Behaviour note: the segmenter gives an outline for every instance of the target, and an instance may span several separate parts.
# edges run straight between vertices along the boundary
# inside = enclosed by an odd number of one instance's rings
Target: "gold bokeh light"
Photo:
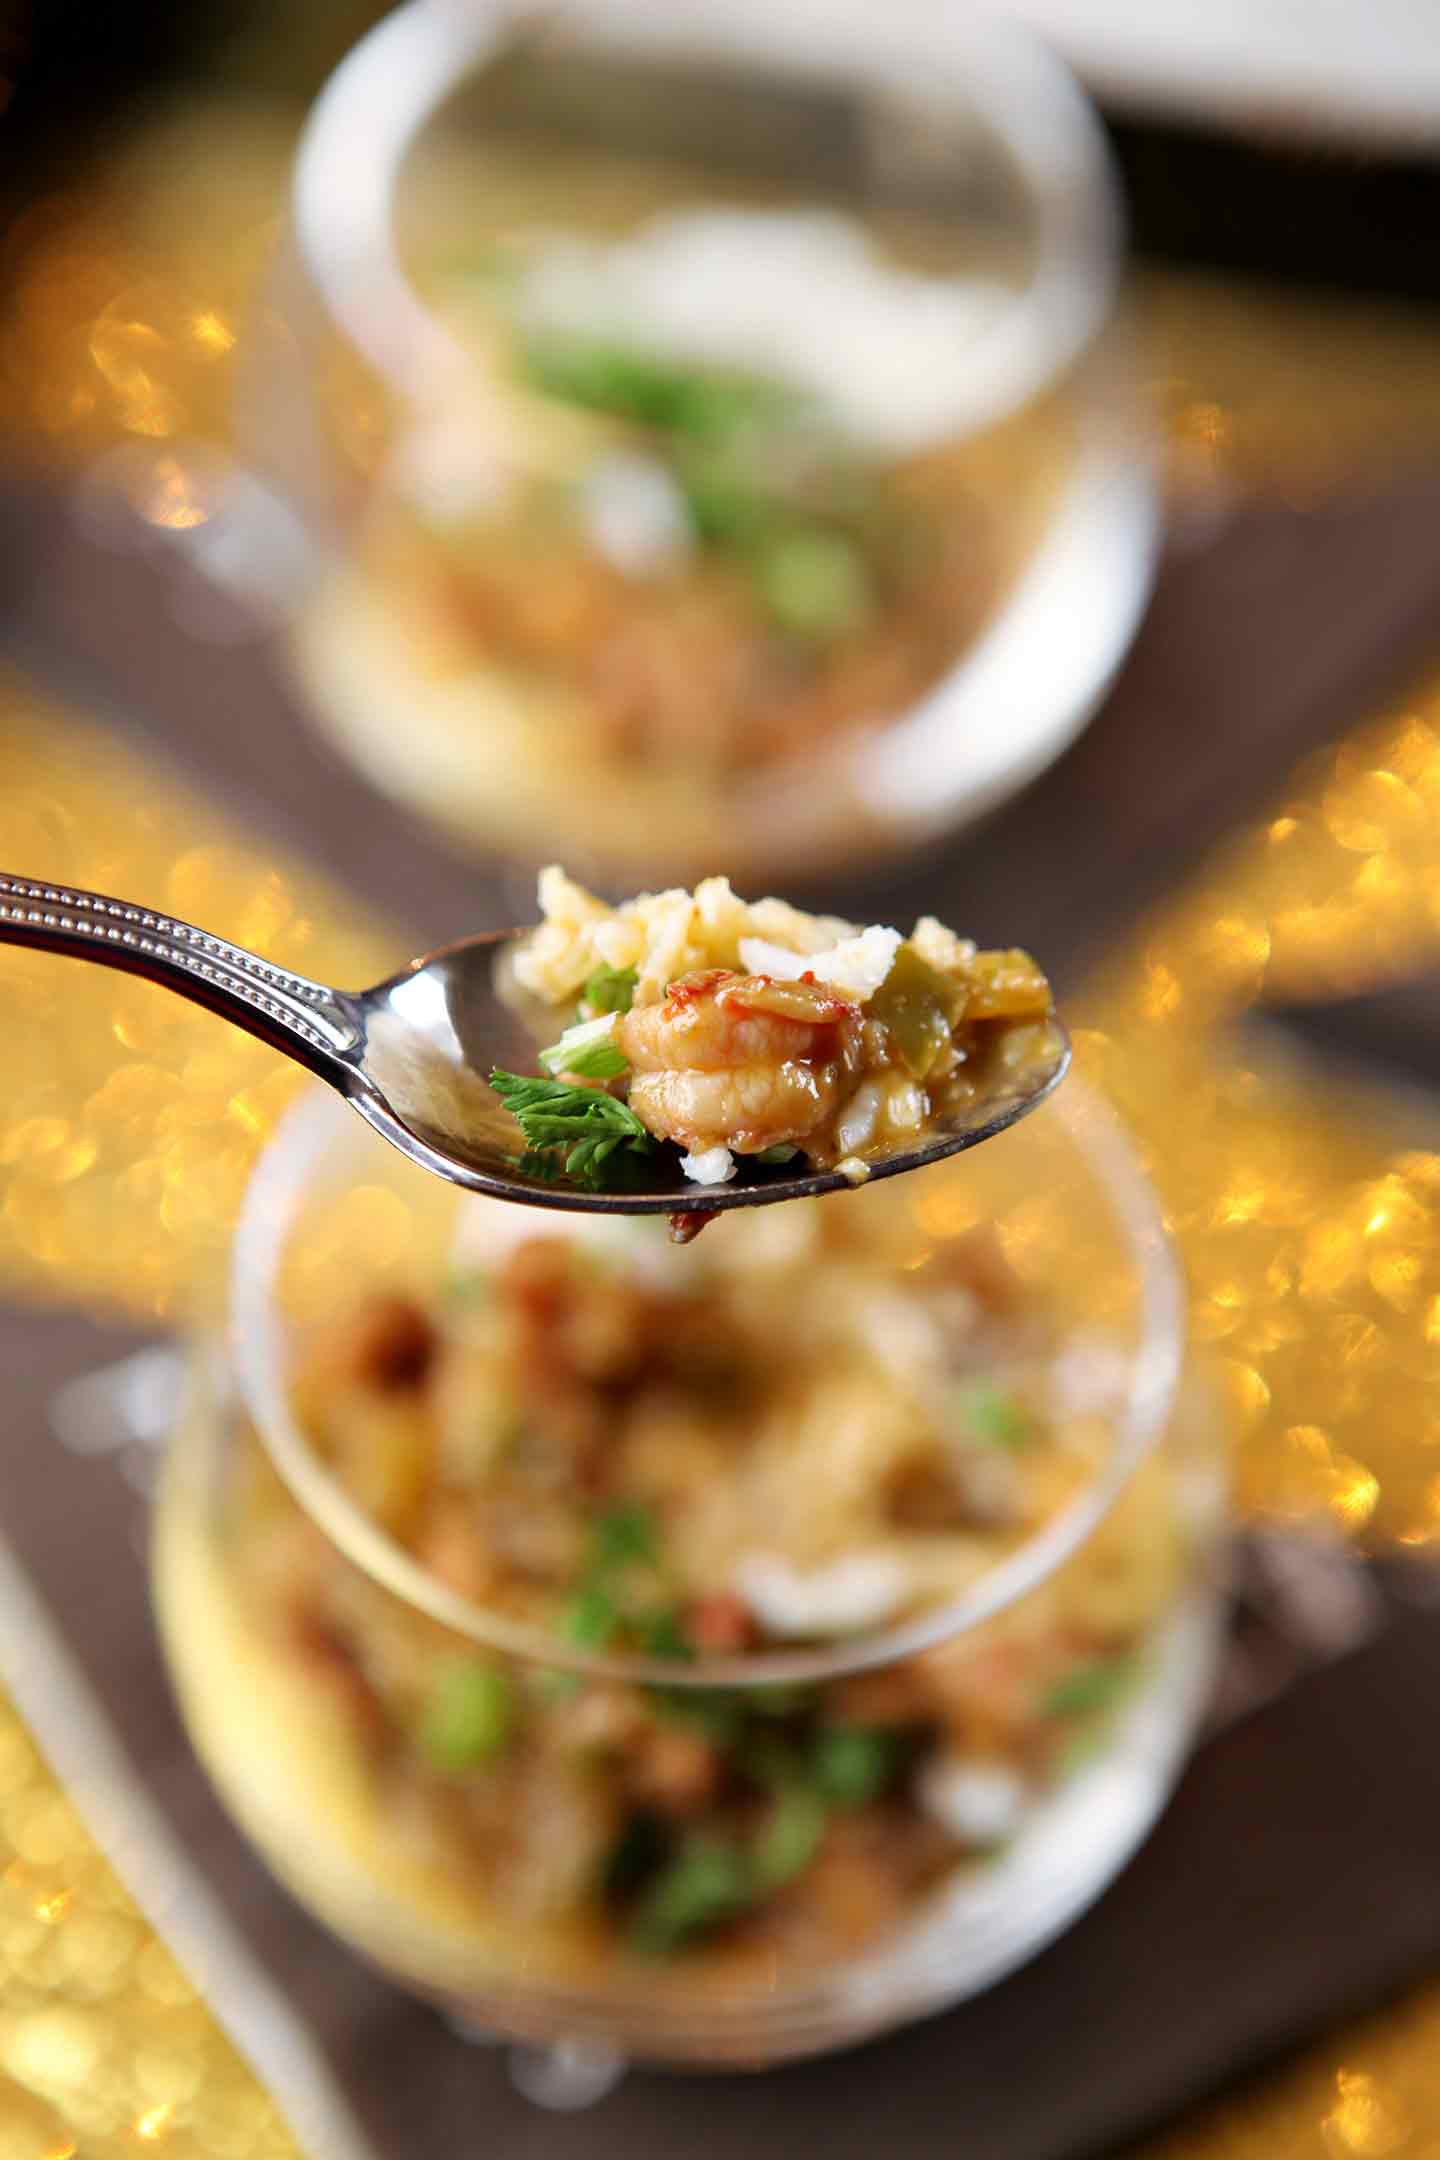
[[[1260,998],[1328,997],[1440,961],[1440,683],[1433,683],[1297,772],[1289,788],[1117,957],[1073,1014],[1079,1065],[1132,1122],[1191,1273],[1196,1334],[1215,1358],[1235,1418],[1237,1492],[1244,1511],[1420,1554],[1440,1549],[1440,1418],[1424,1410],[1440,1374],[1440,1145],[1372,1091],[1310,1069],[1241,1033]],[[210,518],[255,277],[273,247],[289,126],[233,108],[195,111],[138,139],[97,183],[32,204],[0,239],[6,295],[0,320],[0,428],[70,470],[121,456],[130,506],[151,526],[180,535]],[[11,950],[0,954],[8,1033],[0,1135],[0,1283],[11,1296],[75,1300],[155,1323],[209,1312],[243,1182],[299,1077],[259,1044],[144,984]],[[141,2152],[296,2160],[291,2134],[181,1968],[132,1904],[10,1708],[0,1703],[0,2160],[115,2160]],[[1429,326],[1182,278],[1145,281],[1176,510],[1204,519],[1249,494],[1305,508],[1440,443],[1440,371]],[[319,976],[363,982],[404,954],[307,869],[236,833],[207,805],[82,721],[10,687],[0,697],[8,785],[0,802],[0,862],[153,900]],[[1171,2160],[1421,2155],[1415,2126],[1440,2123],[1440,1995],[1431,1992],[1304,2059],[1265,2091],[1225,2105],[1153,2149]],[[359,463],[374,455],[374,391],[337,373],[329,416],[336,443]],[[967,1227],[962,1194],[940,1186],[915,1202],[920,1230],[937,1238]],[[363,1191],[352,1200],[368,1236],[401,1234]],[[144,800],[147,815],[117,823],[113,804]],[[53,747],[62,730],[68,751],[62,788]]]

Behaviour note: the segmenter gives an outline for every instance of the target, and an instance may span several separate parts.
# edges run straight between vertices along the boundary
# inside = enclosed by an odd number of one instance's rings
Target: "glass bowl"
[[[542,1245],[565,1221],[458,1195],[374,1142],[328,1094],[295,1107],[255,1175],[235,1245],[228,1351],[199,1358],[160,1489],[152,1553],[159,1625],[187,1727],[216,1787],[275,1875],[351,1947],[472,2030],[538,2043],[584,2071],[623,2059],[750,2067],[846,2045],[976,1993],[1037,1951],[1097,1896],[1147,1832],[1182,1762],[1207,1695],[1218,1632],[1223,1435],[1208,1394],[1183,1367],[1183,1290],[1150,1192],[1110,1115],[1073,1083],[1022,1131],[895,1185],[814,1203],[867,1254],[874,1239],[902,1258],[881,1296],[881,1335],[892,1348],[906,1272],[950,1263],[976,1237],[1021,1303],[1057,1323],[1066,1358],[1045,1370],[1088,1436],[1087,1471],[1053,1510],[937,1603],[855,1624],[846,1635],[759,1648],[720,1644],[683,1663],[655,1638],[643,1656],[468,1595],[452,1569],[382,1528],[392,1483],[364,1510],[304,1423],[305,1344],[351,1300],[454,1296],[456,1255],[497,1254],[534,1228]],[[650,1890],[646,1937],[603,1921],[585,1811],[604,1810],[659,1728],[610,1727],[616,1703],[665,1708],[667,1733],[738,1733],[790,1764],[821,1735],[830,1751],[820,1819],[777,1786],[778,1890],[763,1911],[693,1945],[657,1938]],[[867,1800],[865,1755],[894,1695],[943,1685],[948,1738],[907,1726],[933,1810],[942,1747],[944,1838],[898,1786]],[[484,1699],[443,1713],[482,1723],[481,1755],[417,1769],[392,1719],[478,1667]],[[645,1266],[696,1265],[707,1240],[730,1239],[726,1260],[765,1289],[791,1209],[728,1217],[687,1250],[647,1245]],[[492,1762],[497,1691],[505,1712],[584,1739],[583,1768],[558,1771],[526,1723]],[[703,1792],[683,1849],[716,1844]],[[636,1820],[605,1859],[608,1895]],[[650,1227],[610,1222],[594,1234],[624,1241]],[[295,1586],[324,1580],[324,1619]],[[825,1472],[798,1497],[823,1499]]]
[[[737,878],[808,875],[896,855],[989,811],[1047,764],[1083,724],[1129,641],[1148,587],[1156,521],[1147,434],[1119,300],[1120,216],[1099,125],[1062,66],[1011,28],[955,11],[583,0],[554,13],[521,0],[448,7],[423,0],[382,21],[338,69],[310,117],[295,171],[289,329],[256,364],[244,434],[319,539],[315,580],[294,593],[288,647],[314,720],[383,789],[484,850],[628,884],[694,880],[722,852]]]

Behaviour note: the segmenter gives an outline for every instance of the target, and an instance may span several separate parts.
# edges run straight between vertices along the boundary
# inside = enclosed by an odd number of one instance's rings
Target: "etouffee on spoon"
[[[776,898],[746,902],[719,876],[610,907],[552,866],[539,879],[540,925],[511,949],[503,994],[544,1041],[535,1076],[494,1069],[490,1082],[518,1123],[527,1147],[526,1166],[592,1189],[625,1182],[629,1159],[672,1142],[688,1181],[720,1187],[736,1175],[738,1155],[781,1165],[797,1158],[861,1184],[886,1157],[913,1150],[980,1099],[1056,1058],[1050,983],[1033,959],[1019,949],[981,951],[930,916],[910,932],[805,913]]]

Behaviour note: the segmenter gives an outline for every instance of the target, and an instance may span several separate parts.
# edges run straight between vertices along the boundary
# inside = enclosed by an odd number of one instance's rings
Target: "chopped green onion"
[[[590,1528],[590,1566],[592,1570],[603,1571],[635,1563],[655,1564],[658,1554],[659,1536],[655,1518],[649,1509],[638,1503],[618,1503],[596,1517]]]
[[[795,1158],[801,1152],[796,1145],[787,1143],[778,1143],[756,1154],[755,1160],[760,1164],[775,1165],[787,1163]]]
[[[694,1657],[693,1647],[686,1635],[677,1613],[670,1607],[641,1617],[635,1624],[637,1646],[641,1654],[658,1659],[688,1661]]]
[[[624,1013],[631,1009],[638,980],[637,972],[632,968],[618,969],[603,965],[594,971],[585,984],[582,999],[593,1014]]]
[[[715,440],[756,422],[776,421],[796,403],[793,394],[777,383],[761,378],[720,372],[600,339],[550,330],[528,336],[520,349],[520,369],[531,386],[548,396],[657,431],[702,440]]]
[[[1004,1391],[988,1385],[982,1384],[960,1391],[956,1405],[959,1416],[975,1437],[999,1446],[1012,1449],[1024,1446],[1032,1436],[1032,1421],[1022,1405]]]
[[[432,1762],[443,1771],[460,1774],[504,1752],[514,1725],[514,1698],[509,1676],[504,1670],[477,1660],[466,1660],[443,1669],[424,1711],[419,1730],[420,1745]]]
[[[728,455],[711,453],[686,460],[676,474],[690,519],[701,540],[711,546],[744,549],[759,543],[775,524],[780,505]]]
[[[582,1585],[563,1611],[560,1620],[560,1631],[567,1640],[578,1647],[600,1649],[610,1644],[620,1624],[620,1613],[609,1593],[599,1583],[591,1582]]]
[[[1041,1703],[1042,1715],[1057,1718],[1084,1717],[1109,1709],[1121,1698],[1133,1681],[1136,1663],[1132,1657],[1116,1657],[1078,1665],[1051,1685]]]
[[[762,602],[776,628],[801,639],[830,639],[858,625],[870,611],[870,584],[858,552],[849,540],[823,529],[801,527],[766,542],[755,554],[751,570]]]
[[[615,1077],[628,1069],[628,1060],[614,1041],[618,1020],[616,1012],[606,1012],[593,1019],[577,1023],[566,1029],[557,1042],[538,1053],[538,1061],[552,1076],[567,1071],[578,1077],[600,1080]]]
[[[640,1653],[663,1658],[686,1658],[693,1654],[672,1608],[664,1607],[638,1613],[627,1609],[621,1577],[629,1567],[655,1568],[659,1561],[659,1533],[653,1514],[641,1504],[619,1503],[598,1515],[591,1525],[587,1560],[576,1590],[560,1616],[559,1627],[565,1638],[580,1647],[596,1649],[612,1648],[621,1637],[633,1636]]]
[[[718,1839],[696,1836],[686,1840],[676,1857],[659,1871],[640,1900],[632,1925],[632,1939],[639,1950],[650,1955],[666,1955],[696,1933],[735,1915],[753,1901],[754,1884],[745,1856],[733,1846]]]
[[[1052,1773],[1058,1782],[1068,1779],[1086,1768],[1108,1752],[1109,1742],[1102,1721],[1091,1720],[1072,1725],[1061,1742],[1052,1761]]]
[[[824,1727],[816,1737],[813,1760],[813,1775],[816,1788],[826,1800],[840,1807],[861,1807],[881,1793],[894,1779],[903,1754],[903,1738],[892,1729],[854,1724],[837,1724]]]
[[[801,1786],[780,1792],[748,1855],[727,1841],[703,1835],[690,1836],[673,1859],[653,1875],[636,1908],[631,1937],[638,1949],[653,1955],[667,1954],[701,1931],[729,1919],[796,1879],[812,1863],[824,1836],[827,1810],[817,1795]]]
[[[761,1895],[775,1891],[794,1880],[811,1864],[823,1839],[827,1818],[825,1804],[818,1794],[800,1785],[781,1790],[752,1850],[751,1863],[755,1887]]]
[[[666,364],[599,340],[549,332],[529,337],[520,348],[520,370],[531,386],[548,396],[592,410],[605,412],[650,426],[674,427],[682,413],[689,379]]]
[[[701,440],[722,441],[746,431],[772,428],[794,421],[802,402],[791,388],[771,378],[703,368],[691,374],[687,393],[682,399],[677,431]]]

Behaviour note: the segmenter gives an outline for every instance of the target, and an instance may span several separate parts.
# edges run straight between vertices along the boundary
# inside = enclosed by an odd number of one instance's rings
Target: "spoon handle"
[[[212,1010],[344,1089],[353,1076],[364,1038],[357,1006],[346,994],[293,973],[230,942],[171,917],[108,896],[0,873],[0,943],[33,947],[120,969],[146,978]]]

